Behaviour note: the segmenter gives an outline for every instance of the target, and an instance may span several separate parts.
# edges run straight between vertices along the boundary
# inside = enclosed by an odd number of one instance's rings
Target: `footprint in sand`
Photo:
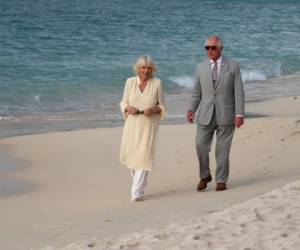
[[[300,131],[295,131],[291,133],[291,137],[292,136],[300,135]]]
[[[88,246],[86,247],[92,248],[96,246],[96,244],[94,243],[90,243],[86,245]]]
[[[169,237],[168,236],[166,233],[162,233],[160,234],[154,235],[154,238],[156,238],[160,240],[163,240]]]

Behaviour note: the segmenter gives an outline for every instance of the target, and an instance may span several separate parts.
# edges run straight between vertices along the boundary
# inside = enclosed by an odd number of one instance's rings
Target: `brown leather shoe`
[[[216,191],[223,191],[227,189],[226,183],[217,183],[216,187]]]
[[[207,187],[207,183],[212,181],[212,178],[210,174],[208,177],[201,179],[199,183],[198,182],[197,191],[201,191],[205,189]]]

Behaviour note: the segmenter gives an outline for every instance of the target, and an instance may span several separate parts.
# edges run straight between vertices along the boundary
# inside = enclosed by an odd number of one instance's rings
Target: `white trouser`
[[[148,171],[142,170],[138,170],[130,169],[130,173],[133,181],[131,189],[131,196],[132,200],[137,199],[135,198],[140,198],[143,196],[145,187],[146,187],[147,183],[147,177]]]

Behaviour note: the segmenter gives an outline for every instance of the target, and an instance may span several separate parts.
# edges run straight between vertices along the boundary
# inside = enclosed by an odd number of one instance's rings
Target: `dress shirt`
[[[217,62],[218,70],[218,75],[219,75],[222,59],[222,57],[221,57],[219,58],[218,58],[216,62]],[[210,59],[211,66],[211,70],[213,70],[213,68],[215,61]]]

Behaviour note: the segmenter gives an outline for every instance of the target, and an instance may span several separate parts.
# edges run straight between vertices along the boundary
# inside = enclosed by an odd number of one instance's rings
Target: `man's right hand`
[[[195,113],[191,111],[188,111],[186,117],[188,122],[193,123],[195,115]]]

